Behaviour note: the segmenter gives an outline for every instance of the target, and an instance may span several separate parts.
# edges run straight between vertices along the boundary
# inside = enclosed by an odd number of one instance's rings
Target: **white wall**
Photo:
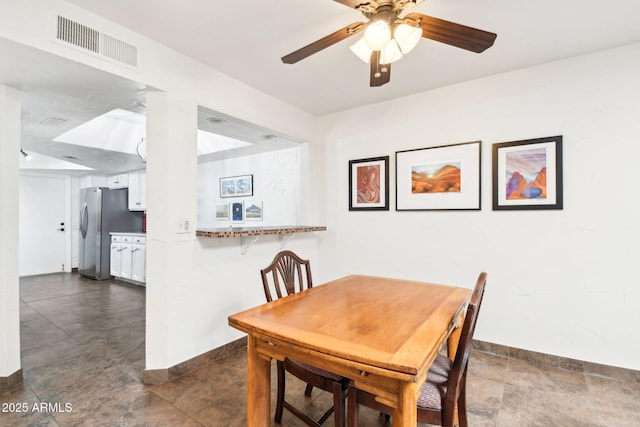
[[[0,377],[8,377],[19,371],[21,367],[20,358],[20,324],[18,279],[19,273],[19,249],[18,242],[19,210],[19,164],[21,93],[0,83],[0,267]]]
[[[255,203],[263,207],[263,217],[262,221],[245,220],[243,224],[237,224],[244,227],[264,226],[300,225],[300,150],[298,146],[288,149],[244,157],[198,164],[198,228],[210,228],[236,226],[231,220],[217,220],[215,216],[216,205],[241,201],[245,203],[245,208]],[[219,179],[225,177],[237,176],[253,174],[253,196],[242,197],[220,198]]]
[[[326,199],[327,234],[320,247],[324,279],[355,272],[386,275],[472,287],[479,271],[488,271],[488,286],[475,338],[505,345],[640,370],[640,320],[638,279],[640,271],[640,202],[635,196],[640,174],[637,164],[640,154],[640,84],[640,43],[629,46],[482,79],[322,118],[320,127],[324,132],[326,171]],[[482,140],[482,212],[395,212],[395,151],[471,141]],[[564,209],[560,211],[492,211],[491,188],[491,144],[556,135],[564,135]],[[384,155],[391,155],[391,210],[387,212],[348,212],[348,160]]]

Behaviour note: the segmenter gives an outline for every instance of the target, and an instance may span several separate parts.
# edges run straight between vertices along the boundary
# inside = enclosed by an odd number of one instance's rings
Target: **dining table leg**
[[[257,351],[256,338],[249,335],[248,340],[247,355],[247,370],[248,374],[247,383],[247,427],[270,427],[270,370],[271,360],[262,356]]]
[[[403,382],[400,387],[398,407],[394,409],[392,416],[394,427],[415,427],[417,423],[417,406],[418,388],[416,383],[412,382]]]

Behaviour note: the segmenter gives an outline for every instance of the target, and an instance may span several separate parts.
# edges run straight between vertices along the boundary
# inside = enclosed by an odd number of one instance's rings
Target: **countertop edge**
[[[327,227],[325,226],[283,226],[281,227],[248,227],[226,228],[222,228],[200,229],[196,230],[196,237],[222,238],[227,238],[253,236],[280,234],[287,234],[305,232],[325,231]]]

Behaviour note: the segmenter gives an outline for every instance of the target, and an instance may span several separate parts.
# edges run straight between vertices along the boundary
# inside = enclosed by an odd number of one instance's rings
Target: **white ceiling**
[[[340,42],[296,64],[282,64],[281,57],[351,23],[366,20],[360,13],[332,0],[190,0],[183,2],[164,0],[66,0],[186,54],[255,88],[316,115],[322,115],[568,57],[640,41],[640,0],[427,0],[415,7],[412,11],[497,33],[496,44],[480,55],[424,39],[412,52],[393,65],[390,84],[370,89],[368,65],[359,60],[348,48],[358,37]],[[0,39],[0,80],[23,90],[23,148],[60,158],[62,153],[78,158],[75,162],[106,171],[127,170],[142,166],[135,156],[51,143],[51,137],[114,108],[143,111],[145,88],[140,85]],[[227,124],[223,127],[240,129],[258,139],[270,130],[253,128],[249,123]],[[58,123],[57,128],[40,122],[49,116],[69,118],[72,123]],[[219,113],[201,110],[200,124],[204,127],[212,124],[205,119]]]
[[[411,53],[393,65],[389,84],[376,88],[369,88],[369,67],[350,51],[349,47],[359,36],[345,40],[296,64],[282,64],[281,57],[351,23],[366,20],[359,12],[333,0],[191,0],[183,2],[163,0],[68,0],[73,3],[184,53],[258,89],[314,114],[321,115],[494,74],[620,45],[640,40],[640,0],[427,0],[415,7],[412,11],[497,33],[495,45],[480,55],[423,38]]]

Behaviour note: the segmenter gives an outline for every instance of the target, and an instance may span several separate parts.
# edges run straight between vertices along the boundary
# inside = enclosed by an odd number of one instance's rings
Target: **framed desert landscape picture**
[[[396,210],[400,211],[413,210],[480,210],[480,171],[481,141],[463,143],[396,152]]]
[[[493,210],[525,210],[548,209],[563,209],[562,144],[562,136],[549,137],[493,144],[492,150],[493,176]]]

